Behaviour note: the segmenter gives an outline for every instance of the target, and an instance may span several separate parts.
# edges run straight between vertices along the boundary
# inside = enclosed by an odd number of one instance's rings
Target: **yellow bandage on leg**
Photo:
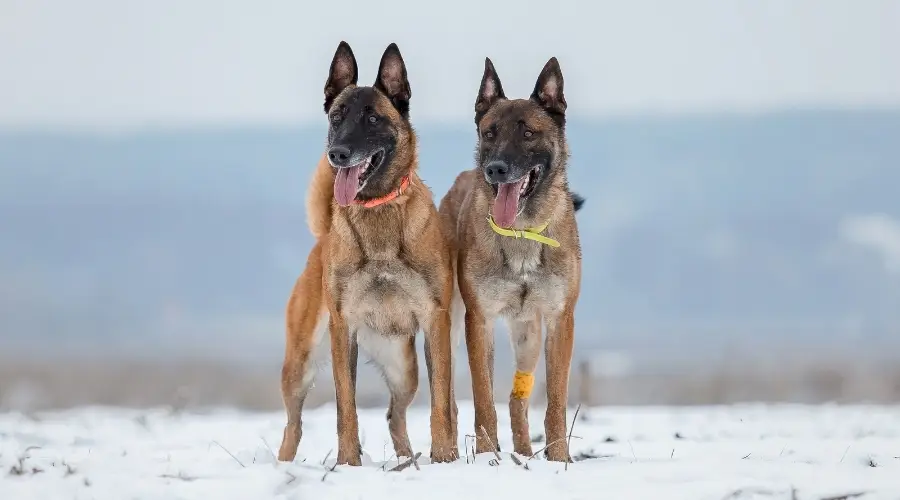
[[[533,373],[529,373],[516,370],[513,381],[512,397],[516,399],[528,399],[532,391],[534,384],[534,377]]]

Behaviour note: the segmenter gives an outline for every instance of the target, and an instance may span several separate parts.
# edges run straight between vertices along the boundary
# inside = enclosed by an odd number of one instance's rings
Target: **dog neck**
[[[386,195],[366,201],[356,200],[355,204],[363,206],[365,208],[372,208],[394,200],[402,195],[408,188],[410,184],[410,175],[406,174],[401,180],[400,186]]]

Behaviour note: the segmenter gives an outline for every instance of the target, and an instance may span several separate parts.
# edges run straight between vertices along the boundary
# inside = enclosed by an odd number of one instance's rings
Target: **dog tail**
[[[581,209],[585,202],[585,198],[578,194],[573,192],[570,192],[573,204],[574,209],[576,212]]]
[[[334,175],[329,163],[324,155],[323,155],[317,166],[308,189],[306,202],[308,227],[315,238],[320,239],[330,231],[332,215],[332,206]]]

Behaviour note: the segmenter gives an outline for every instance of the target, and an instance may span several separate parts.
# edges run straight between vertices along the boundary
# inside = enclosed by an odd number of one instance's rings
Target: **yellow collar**
[[[553,247],[559,247],[560,243],[553,239],[539,234],[547,228],[549,222],[537,227],[524,229],[525,230],[507,229],[501,228],[496,224],[490,215],[487,219],[493,231],[500,235],[509,237],[529,239]]]

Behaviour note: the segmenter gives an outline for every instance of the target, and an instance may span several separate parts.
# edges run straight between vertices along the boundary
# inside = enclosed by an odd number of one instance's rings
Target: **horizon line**
[[[0,123],[0,136],[30,136],[49,135],[107,137],[144,135],[158,133],[181,133],[263,131],[317,129],[325,125],[324,113],[322,117],[302,120],[230,121],[157,122],[105,125],[101,124],[49,123],[25,123],[17,125]],[[755,119],[785,116],[820,115],[900,115],[900,105],[894,106],[801,106],[758,109],[711,110],[644,112],[628,112],[604,114],[575,114],[568,116],[568,123],[624,123],[640,121],[665,122],[688,120],[731,119]],[[444,120],[431,118],[417,119],[413,117],[411,121],[414,128],[433,128],[458,129],[474,127],[473,121],[459,118]]]

